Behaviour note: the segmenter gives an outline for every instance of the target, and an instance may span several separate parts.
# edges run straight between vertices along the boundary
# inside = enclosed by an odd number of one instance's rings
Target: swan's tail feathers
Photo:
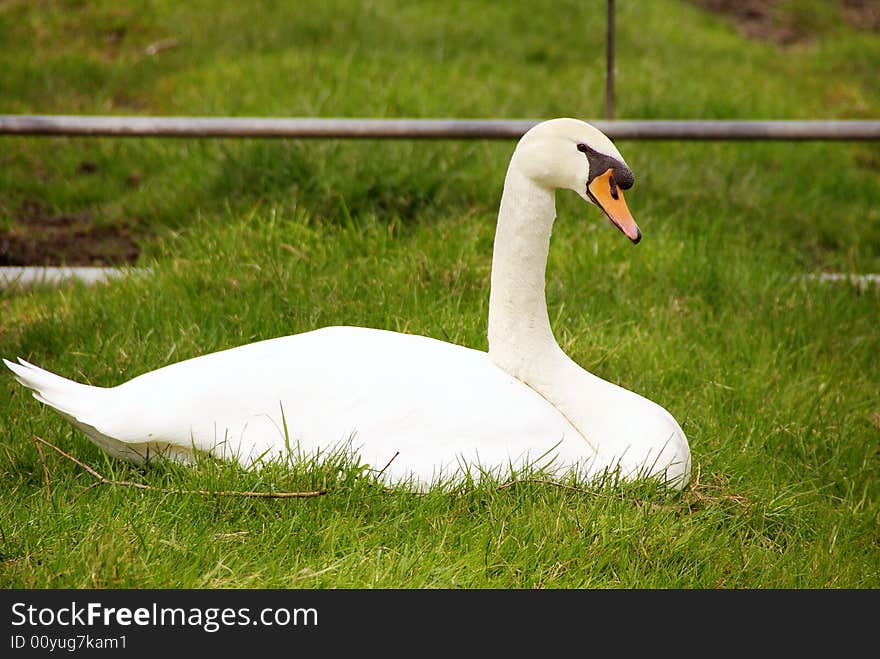
[[[3,363],[13,372],[17,381],[32,390],[34,398],[48,406],[81,430],[97,445],[112,455],[123,457],[128,457],[125,444],[103,433],[96,428],[99,424],[96,419],[106,407],[105,397],[109,390],[99,387],[81,384],[57,375],[19,358],[16,364],[3,358]]]
[[[189,447],[173,445],[166,442],[141,441],[137,438],[126,439],[118,424],[119,401],[115,394],[116,390],[78,383],[50,372],[19,358],[17,364],[4,359],[3,363],[13,372],[19,383],[32,390],[34,398],[48,406],[87,435],[92,442],[112,456],[142,464],[154,457],[166,457],[185,462],[192,460],[192,451]]]
[[[33,391],[33,397],[72,420],[85,421],[82,417],[100,408],[100,400],[105,389],[75,382],[45,370],[19,358],[17,364],[3,359],[4,364],[14,373],[16,380]]]

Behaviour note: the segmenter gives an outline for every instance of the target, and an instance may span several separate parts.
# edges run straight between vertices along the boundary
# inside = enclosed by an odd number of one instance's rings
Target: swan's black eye
[[[577,148],[580,152],[585,153],[587,152],[589,147],[587,147],[587,145],[583,143],[577,143]]]

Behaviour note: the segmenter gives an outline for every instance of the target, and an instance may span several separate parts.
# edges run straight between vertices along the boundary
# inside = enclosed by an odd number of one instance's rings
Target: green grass
[[[7,376],[0,383],[0,586],[20,587],[880,587],[880,474],[879,291],[805,282],[799,276],[822,271],[880,272],[880,149],[871,144],[624,143],[618,145],[637,176],[627,200],[646,237],[636,249],[574,195],[560,194],[546,287],[554,330],[565,351],[591,371],[660,402],[681,422],[694,452],[695,483],[679,495],[642,485],[585,492],[532,483],[501,489],[489,482],[417,495],[384,491],[350,461],[252,473],[204,459],[195,469],[169,465],[141,469],[109,459]],[[512,142],[307,142],[2,138],[0,142],[0,230],[18,225],[21,205],[34,199],[54,214],[88,213],[94,222],[133,227],[153,275],[92,288],[0,292],[0,356],[18,356],[82,381],[109,386],[163,364],[243,343],[335,324],[364,325],[427,335],[484,349],[491,249],[498,198]],[[461,117],[601,117],[604,37],[601,2],[262,3],[260,12],[227,3],[6,2],[0,5],[0,112]],[[618,113],[624,118],[865,118],[879,115],[880,36],[851,28],[825,2],[798,3],[798,20],[811,27],[810,38],[787,47],[742,38],[730,22],[683,2],[618,2]],[[52,498],[31,435],[43,437],[113,477],[174,489],[296,490],[328,487],[323,498],[263,500],[149,492],[106,485],[86,490],[93,478],[59,455],[46,455]],[[181,43],[152,57],[142,54],[147,45],[173,36]],[[94,173],[78,171],[83,160],[96,164]]]

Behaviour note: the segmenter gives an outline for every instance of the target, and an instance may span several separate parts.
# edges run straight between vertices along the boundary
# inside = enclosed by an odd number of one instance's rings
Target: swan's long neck
[[[528,385],[555,406],[594,448],[589,436],[595,434],[595,410],[601,399],[601,390],[607,384],[580,367],[563,352],[554,338],[548,316],[545,292],[545,275],[551,232],[555,217],[554,191],[538,184],[517,170],[515,157],[507,173],[498,217],[492,267],[488,325],[489,357],[496,365]]]
[[[554,191],[537,184],[517,170],[514,159],[509,168],[500,205],[492,265],[488,326],[489,354],[495,363],[516,377],[522,378],[529,359],[557,346],[552,334],[547,311],[545,292],[545,274],[551,232],[555,216]]]

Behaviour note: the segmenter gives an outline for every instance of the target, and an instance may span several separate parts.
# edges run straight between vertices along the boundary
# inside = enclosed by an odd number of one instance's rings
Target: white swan
[[[142,375],[111,389],[78,384],[30,364],[4,361],[22,384],[34,390],[33,396],[67,418],[99,446],[115,456],[141,461],[156,453],[186,461],[198,449],[251,466],[269,458],[289,456],[292,447],[301,455],[319,455],[348,442],[363,463],[381,471],[385,481],[424,489],[440,478],[528,466],[554,470],[574,469],[588,478],[612,469],[622,479],[655,478],[682,488],[690,477],[690,454],[687,440],[675,419],[659,405],[587,372],[566,356],[554,339],[546,310],[545,269],[555,211],[555,188],[568,188],[596,205],[636,244],[642,237],[620,192],[633,184],[632,173],[611,141],[593,126],[574,119],[553,119],[533,127],[519,142],[510,161],[499,212],[492,267],[487,353],[425,337],[357,327],[332,327],[246,345],[173,364]]]

